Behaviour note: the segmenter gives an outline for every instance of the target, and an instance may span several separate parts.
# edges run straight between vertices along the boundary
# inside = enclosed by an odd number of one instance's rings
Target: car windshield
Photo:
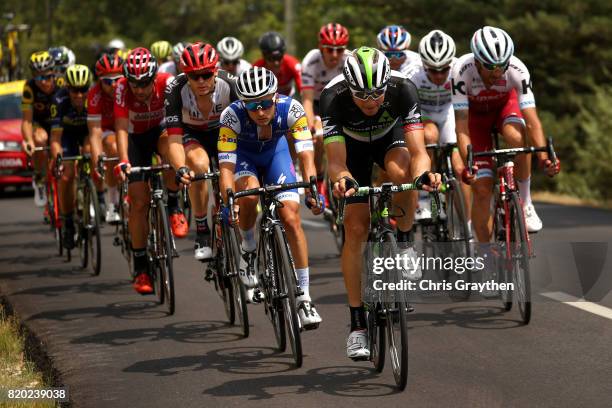
[[[23,116],[20,108],[21,100],[21,95],[18,93],[12,94],[0,95],[0,120],[15,119],[19,119]]]

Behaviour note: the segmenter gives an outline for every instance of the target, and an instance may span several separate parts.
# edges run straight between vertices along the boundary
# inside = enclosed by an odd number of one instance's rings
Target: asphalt
[[[409,379],[406,391],[397,393],[390,369],[378,375],[369,362],[355,363],[345,357],[345,340],[348,329],[348,310],[335,245],[321,221],[310,218],[306,225],[311,265],[311,292],[324,321],[318,330],[303,333],[304,363],[301,369],[293,369],[291,355],[275,352],[272,329],[260,305],[250,305],[251,335],[243,340],[238,327],[227,325],[221,302],[211,285],[203,280],[202,267],[191,258],[192,239],[178,240],[180,256],[175,262],[177,302],[175,315],[170,317],[149,297],[142,297],[131,290],[125,261],[112,243],[112,227],[103,228],[103,270],[98,278],[56,256],[53,238],[30,197],[13,194],[0,199],[0,292],[7,297],[22,320],[44,343],[76,407],[204,407],[221,406],[312,407],[367,406],[404,407],[611,407],[612,403],[612,319],[599,315],[538,295],[543,292],[564,292],[612,308],[609,282],[612,272],[609,242],[612,235],[612,211],[542,204],[536,206],[546,228],[534,237],[537,256],[534,260],[535,299],[532,322],[527,326],[520,325],[517,311],[505,312],[497,300],[457,303],[445,300],[431,304],[419,304],[409,318]]]

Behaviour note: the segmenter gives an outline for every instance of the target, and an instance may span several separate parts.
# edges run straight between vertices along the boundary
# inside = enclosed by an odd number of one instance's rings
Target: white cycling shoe
[[[258,285],[258,280],[255,271],[255,265],[256,251],[245,251],[241,248],[240,266],[239,275],[242,282],[247,289],[254,288]]]
[[[301,325],[305,330],[309,330],[316,329],[322,321],[322,319],[318,313],[313,303],[309,300],[301,300],[298,297],[297,302],[297,306],[298,314],[300,321]]]
[[[34,190],[34,202],[36,207],[40,207],[41,208],[45,206],[47,202],[46,192],[45,190],[45,186],[42,182],[38,182],[35,180],[32,181],[32,186]]]
[[[402,268],[402,277],[409,280],[414,281],[420,280],[422,277],[422,270],[420,266],[417,262],[417,253],[413,247],[409,247],[403,248],[399,247],[398,252],[402,259],[405,257],[407,258],[407,268]],[[406,243],[398,243],[399,246]]]
[[[528,232],[537,232],[541,230],[543,226],[542,222],[535,210],[533,204],[528,204],[523,207],[525,218],[526,225]]]
[[[194,258],[197,260],[201,261],[205,260],[213,258],[212,257],[212,250],[210,246],[200,246],[197,242],[194,248]]]
[[[418,205],[415,211],[415,221],[423,220],[427,220],[432,218],[431,208],[431,203],[429,198],[420,198],[418,201]]]
[[[105,216],[106,223],[111,224],[117,224],[121,221],[120,217],[119,213],[118,213],[115,205],[111,203],[109,203],[107,207],[106,213]]]
[[[367,330],[355,330],[350,333],[347,339],[346,352],[347,350],[347,357],[348,357],[354,360],[367,360],[370,356],[370,352],[369,348]]]

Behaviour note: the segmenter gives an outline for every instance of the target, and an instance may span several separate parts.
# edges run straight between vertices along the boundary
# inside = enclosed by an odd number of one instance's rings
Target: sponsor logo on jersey
[[[451,79],[451,87],[452,93],[453,95],[457,95],[459,93],[465,95],[466,95],[466,91],[465,88],[466,84],[465,81],[460,81],[456,83],[454,79]]]
[[[219,135],[217,146],[219,151],[228,152],[235,151],[237,147],[237,141],[234,133],[231,129],[225,128],[221,128]]]

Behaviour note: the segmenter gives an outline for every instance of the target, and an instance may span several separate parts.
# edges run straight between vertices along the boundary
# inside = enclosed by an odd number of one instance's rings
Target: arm
[[[32,122],[33,122],[33,110],[24,110],[22,120],[21,127],[21,131],[23,139],[22,145],[27,154],[30,155],[34,152],[33,128]]]
[[[302,98],[302,102],[307,119],[308,127],[309,129],[313,129],[315,120],[314,107],[314,88],[303,88],[301,94]]]
[[[89,138],[91,149],[93,165],[94,169],[97,169],[98,161],[98,157],[103,153],[102,142],[102,135],[101,120],[88,120]]]
[[[223,125],[220,129],[217,146],[218,150],[218,157],[220,173],[220,181],[219,179],[221,193],[224,201],[227,203],[227,195],[226,191],[229,187],[235,192],[234,174],[237,157],[236,151],[238,135],[234,130]],[[227,122],[226,116],[235,117],[230,108],[226,108],[222,114],[222,118]]]
[[[117,139],[117,143],[119,158],[120,162],[129,162],[128,149],[128,133],[129,119],[121,117],[115,119],[115,127]]]

